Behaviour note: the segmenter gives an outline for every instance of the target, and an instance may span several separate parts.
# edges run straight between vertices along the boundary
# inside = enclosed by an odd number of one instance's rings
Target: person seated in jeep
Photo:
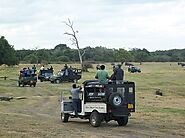
[[[49,69],[50,70],[54,71],[53,70],[53,67],[51,65]]]
[[[109,77],[108,73],[105,69],[105,65],[101,65],[100,68],[100,70],[98,70],[95,76],[96,80],[97,78],[99,82],[101,84],[107,84],[108,82]]]
[[[32,69],[34,72],[35,74],[37,70],[35,65],[33,65]]]
[[[69,69],[67,63],[66,65],[65,63],[64,68],[61,69],[61,76],[68,76],[69,74],[70,67]]]
[[[75,114],[75,116],[78,116],[78,111],[80,108],[80,102],[79,93],[80,93],[82,88],[81,87],[77,87],[75,83],[74,85],[73,83],[71,91],[72,99],[72,104]]]

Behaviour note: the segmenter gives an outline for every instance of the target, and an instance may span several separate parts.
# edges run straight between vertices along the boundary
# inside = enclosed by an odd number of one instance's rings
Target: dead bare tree
[[[76,33],[78,33],[78,31],[75,31],[73,27],[73,23],[68,17],[68,21],[67,22],[63,22],[71,29],[72,32],[71,33],[67,32],[63,33],[70,36],[72,36],[72,38],[70,40],[72,41],[72,45],[76,45],[78,52],[79,57],[82,70],[83,70],[83,63],[82,56],[83,56],[85,51],[84,51],[82,55],[80,50],[79,46],[79,43],[77,38]]]

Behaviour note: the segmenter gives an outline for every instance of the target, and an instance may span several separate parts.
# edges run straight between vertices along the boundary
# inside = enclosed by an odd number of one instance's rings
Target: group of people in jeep
[[[64,65],[64,66],[59,73],[60,73],[61,76],[67,76],[72,72],[71,67],[71,65],[69,68],[67,64]]]
[[[36,69],[35,64],[32,68],[26,67],[28,68],[24,67],[21,71],[20,69],[20,76],[22,77],[26,77],[35,76],[36,74]]]
[[[122,82],[123,82],[124,77],[124,73],[123,69],[122,69],[120,64],[116,65],[114,65],[113,68],[113,73],[110,77],[107,71],[105,69],[105,65],[101,65],[98,69],[98,71],[96,73],[95,78],[98,79],[99,83],[102,84],[107,84],[109,79],[110,80],[117,82],[115,83],[118,84]]]
[[[23,67],[20,71],[20,76],[25,77],[36,76],[37,72],[36,66],[34,65],[33,64],[32,68],[28,67]],[[52,70],[53,72],[53,67],[52,66],[49,68],[45,69],[44,65],[42,66],[41,67],[39,72],[40,72],[44,70]]]

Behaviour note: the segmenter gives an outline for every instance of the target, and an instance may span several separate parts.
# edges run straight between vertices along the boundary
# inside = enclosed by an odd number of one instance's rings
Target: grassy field
[[[113,121],[107,124],[103,123],[100,128],[95,128],[91,127],[87,120],[82,120],[74,119],[67,124],[63,124],[60,119],[60,103],[59,101],[61,92],[65,92],[66,96],[68,94],[72,83],[52,84],[49,82],[38,82],[36,88],[24,87],[17,87],[17,83],[16,79],[18,78],[19,71],[22,67],[27,66],[31,67],[33,65],[21,65],[17,67],[8,67],[0,66],[0,76],[9,76],[7,80],[0,79],[0,96],[9,96],[18,97],[23,96],[27,98],[27,99],[18,100],[14,99],[9,102],[5,101],[0,101],[0,138],[18,137],[16,138],[25,137],[69,137],[105,137],[126,137],[130,138],[135,137],[185,137],[185,69],[182,68],[175,63],[144,63],[143,65],[135,64],[137,66],[141,68],[142,72],[133,74],[127,72],[127,67],[124,67],[125,73],[125,79],[136,83],[136,112],[132,114],[126,127],[118,127],[115,121]],[[83,78],[78,82],[79,86],[84,80],[93,79],[96,71],[95,69],[90,69],[88,73],[83,73]],[[51,66],[53,66],[56,74],[63,65],[56,64]],[[159,89],[163,92],[164,96],[158,96],[154,94],[157,89]],[[110,75],[112,72],[112,66],[109,64],[105,64]],[[72,65],[72,66],[79,67],[79,65]]]

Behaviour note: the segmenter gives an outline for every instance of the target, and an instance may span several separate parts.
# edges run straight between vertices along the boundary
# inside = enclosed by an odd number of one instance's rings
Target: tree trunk
[[[79,49],[78,48],[79,60],[80,58],[81,69],[83,69],[83,63],[81,54]]]

